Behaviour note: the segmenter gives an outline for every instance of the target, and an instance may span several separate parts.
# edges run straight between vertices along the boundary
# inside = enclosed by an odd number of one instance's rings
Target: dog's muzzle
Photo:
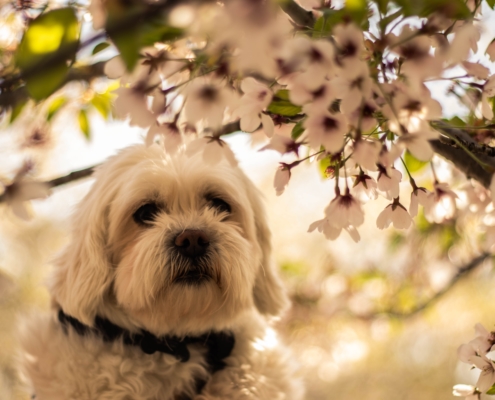
[[[173,280],[174,283],[178,283],[196,285],[206,282],[212,278],[209,264],[208,249],[210,246],[210,240],[207,234],[201,230],[186,229],[174,238],[174,248],[183,260]]]

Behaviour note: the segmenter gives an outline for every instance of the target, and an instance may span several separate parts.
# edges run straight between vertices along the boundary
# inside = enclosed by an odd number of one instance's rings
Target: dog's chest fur
[[[281,346],[257,350],[252,343],[260,343],[263,331],[254,319],[235,330],[236,343],[230,357],[226,358],[226,368],[211,375],[204,357],[206,350],[200,345],[189,345],[190,359],[186,362],[181,362],[175,357],[164,353],[145,354],[138,347],[125,345],[121,342],[106,343],[94,336],[82,337],[70,329],[67,334],[55,318],[36,321],[25,334],[24,346],[27,351],[26,360],[27,371],[37,391],[35,400],[124,400],[139,399],[154,400],[213,399],[300,399],[300,385],[297,380],[289,379],[293,374],[293,366]],[[205,379],[207,383],[200,395],[196,394],[197,379]]]

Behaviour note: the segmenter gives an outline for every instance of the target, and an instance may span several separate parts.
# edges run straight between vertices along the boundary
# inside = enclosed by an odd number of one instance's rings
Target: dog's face
[[[76,214],[72,241],[60,257],[53,287],[54,297],[66,312],[90,325],[97,314],[108,314],[108,310],[117,310],[138,325],[159,334],[171,332],[180,334],[209,329],[220,329],[230,324],[242,311],[255,307],[262,313],[276,315],[285,304],[285,295],[270,263],[270,235],[257,191],[240,170],[222,162],[213,167],[202,163],[201,157],[190,158],[182,154],[170,158],[165,156],[158,147],[135,146],[124,151],[107,162],[96,174],[96,181],[91,191],[82,202]]]

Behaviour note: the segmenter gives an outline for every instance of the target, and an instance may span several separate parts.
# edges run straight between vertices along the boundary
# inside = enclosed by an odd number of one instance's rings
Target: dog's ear
[[[288,307],[289,303],[283,284],[277,274],[272,258],[271,233],[268,226],[266,214],[262,200],[262,196],[258,189],[245,177],[248,196],[254,216],[257,240],[262,253],[261,262],[257,273],[253,291],[255,305],[262,314],[276,316],[282,313]]]
[[[55,261],[56,267],[54,278],[52,282],[52,292],[55,302],[63,308],[64,312],[78,319],[85,324],[92,325],[100,304],[102,304],[103,297],[108,293],[114,277],[114,271],[107,246],[110,221],[110,207],[118,196],[120,184],[124,175],[124,171],[132,161],[132,155],[137,151],[127,153],[110,159],[96,171],[95,176],[96,180],[89,192],[79,204],[72,221],[72,234],[68,245]]]

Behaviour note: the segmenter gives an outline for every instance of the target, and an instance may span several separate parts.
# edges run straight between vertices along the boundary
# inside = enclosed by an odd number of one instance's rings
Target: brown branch
[[[96,78],[105,76],[104,73],[104,66],[106,62],[102,61],[89,65],[81,65],[71,68],[63,84],[64,85],[72,81],[85,81],[89,83]],[[29,100],[30,96],[24,85],[14,90],[0,93],[0,112],[5,109],[9,108],[13,108],[17,105]]]
[[[406,312],[388,311],[377,313],[376,316],[387,316],[401,318],[408,318],[413,316],[424,310],[432,305],[453,288],[457,282],[479,266],[484,261],[491,256],[489,253],[483,253],[475,258],[465,265],[459,268],[457,272],[446,285],[427,300],[413,308],[413,309]]]
[[[495,152],[493,148],[478,143],[465,131],[459,128],[453,127],[442,121],[434,121],[431,126],[443,134],[440,139],[430,141],[435,152],[450,161],[469,178],[472,178],[480,182],[484,187],[489,188],[493,173],[495,170]],[[481,165],[466,152],[466,148],[479,160],[486,166]],[[459,147],[460,142],[465,148]]]

